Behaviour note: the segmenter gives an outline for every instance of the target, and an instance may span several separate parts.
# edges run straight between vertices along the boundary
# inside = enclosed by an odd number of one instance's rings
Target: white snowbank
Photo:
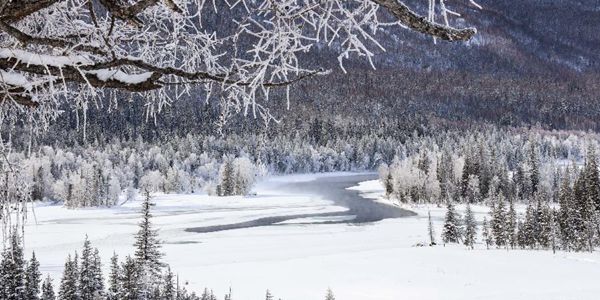
[[[277,298],[288,300],[324,299],[326,288],[331,287],[338,300],[457,299],[539,300],[568,299],[597,299],[600,294],[600,258],[597,253],[567,253],[563,252],[487,250],[480,244],[476,250],[468,250],[459,245],[431,247],[414,247],[415,243],[427,241],[427,210],[431,210],[437,233],[440,233],[444,209],[433,206],[415,208],[420,216],[398,219],[390,219],[367,225],[325,224],[318,225],[290,224],[200,234],[184,232],[187,227],[234,223],[271,215],[344,210],[317,196],[293,194],[280,189],[281,183],[315,179],[322,175],[303,175],[272,178],[256,188],[257,195],[249,198],[234,197],[218,198],[205,195],[159,195],[155,198],[154,219],[164,243],[165,259],[183,280],[189,280],[189,287],[198,290],[209,287],[222,297],[232,286],[234,299],[262,299],[268,287]],[[42,264],[41,271],[53,275],[57,284],[67,252],[81,248],[85,233],[100,250],[106,268],[114,250],[122,256],[132,252],[133,235],[136,230],[140,201],[135,201],[118,208],[70,210],[57,206],[36,206],[37,225],[31,221],[27,228],[27,252],[34,250]],[[377,181],[363,183],[355,188],[381,200],[382,189]],[[486,208],[474,207],[479,219],[486,213]]]

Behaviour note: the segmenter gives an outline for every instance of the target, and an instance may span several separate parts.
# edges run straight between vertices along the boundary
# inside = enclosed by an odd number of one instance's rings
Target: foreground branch
[[[424,17],[418,15],[412,11],[404,4],[398,0],[370,0],[385,8],[398,19],[398,21],[415,31],[448,41],[469,41],[476,32],[475,28],[458,29],[430,22]]]

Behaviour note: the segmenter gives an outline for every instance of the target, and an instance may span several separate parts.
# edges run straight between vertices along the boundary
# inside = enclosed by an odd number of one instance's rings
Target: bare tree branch
[[[10,1],[6,7],[1,11],[0,19],[5,22],[9,23],[13,23],[21,20],[32,14],[41,10],[49,7],[55,4],[65,0],[20,0],[16,1]]]
[[[400,0],[241,0],[234,3],[214,2],[223,10],[229,10],[224,27],[206,26],[202,22],[208,16],[220,18],[220,11],[204,6],[204,1],[186,0],[22,0],[0,0],[0,70],[9,80],[0,79],[0,103],[9,101],[28,107],[47,107],[40,104],[58,105],[75,97],[79,99],[99,95],[97,91],[107,89],[129,93],[142,93],[149,104],[160,106],[190,91],[192,87],[199,87],[208,94],[217,89],[228,110],[270,117],[268,106],[257,102],[268,100],[271,88],[287,87],[300,80],[327,72],[316,68],[307,67],[300,57],[317,46],[338,45],[340,68],[345,71],[342,61],[352,55],[364,57],[373,65],[374,48],[385,49],[376,39],[376,32],[389,24],[379,21],[382,11],[390,14],[402,24],[414,31],[448,41],[467,41],[477,32],[474,28],[458,29],[448,26],[445,7],[441,1],[445,25],[437,24],[431,15],[427,18],[417,15]]]
[[[475,28],[458,29],[438,24],[428,21],[425,17],[417,15],[404,4],[398,0],[370,0],[384,7],[392,14],[403,24],[416,31],[422,33],[444,40],[451,41],[468,41],[471,37],[477,33]]]

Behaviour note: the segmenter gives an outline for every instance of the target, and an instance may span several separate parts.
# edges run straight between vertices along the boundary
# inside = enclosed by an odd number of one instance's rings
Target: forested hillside
[[[431,127],[466,127],[482,122],[505,126],[526,126],[537,125],[549,129],[567,129],[598,130],[600,117],[600,55],[596,48],[600,41],[599,35],[593,33],[600,30],[600,4],[596,0],[559,2],[553,1],[516,2],[503,0],[481,2],[483,9],[451,3],[466,17],[453,22],[476,25],[479,34],[467,44],[455,44],[424,37],[396,27],[379,32],[379,39],[387,51],[374,55],[374,69],[361,56],[343,59],[347,74],[340,69],[332,49],[322,48],[303,57],[309,64],[333,69],[330,74],[301,81],[291,88],[291,108],[287,109],[285,91],[272,91],[270,111],[283,122],[265,127],[263,120],[232,114],[221,128],[221,111],[217,101],[206,102],[206,95],[199,90],[174,102],[154,118],[145,117],[144,101],[135,95],[106,114],[106,102],[88,106],[85,132],[88,141],[105,140],[115,136],[125,139],[134,139],[141,135],[145,139],[154,139],[160,136],[184,136],[189,133],[216,134],[221,129],[226,133],[289,131],[308,126],[316,118],[322,121],[361,127],[361,131],[377,128],[379,123],[398,123],[400,128],[409,132]],[[67,110],[57,121],[50,132],[61,137],[68,136],[69,143],[81,143],[83,139],[83,111]],[[212,26],[224,26],[219,19],[206,21]],[[51,133],[47,141],[56,140]],[[234,14],[224,9],[223,14]]]

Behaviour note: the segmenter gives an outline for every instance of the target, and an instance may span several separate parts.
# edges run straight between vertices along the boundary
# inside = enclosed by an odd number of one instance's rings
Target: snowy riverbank
[[[596,253],[567,253],[563,252],[486,250],[480,245],[474,250],[466,250],[463,246],[413,247],[417,243],[427,241],[427,210],[431,210],[437,233],[440,233],[444,209],[433,207],[411,207],[419,216],[391,219],[361,225],[343,224],[306,224],[304,219],[289,220],[278,225],[204,233],[185,232],[186,228],[237,223],[268,216],[339,212],[346,210],[319,195],[284,188],[290,183],[317,180],[328,176],[353,175],[348,173],[285,176],[268,179],[256,188],[256,196],[218,198],[205,195],[159,195],[155,197],[154,220],[164,244],[165,259],[179,275],[182,281],[187,280],[190,288],[198,291],[208,286],[221,297],[231,286],[234,300],[263,299],[267,287],[278,298],[289,300],[323,299],[326,288],[331,287],[339,300],[398,299],[545,299],[596,299],[600,291],[597,281],[600,276],[600,256]],[[134,201],[117,208],[68,210],[59,206],[36,206],[36,224],[31,217],[27,227],[26,252],[36,251],[43,273],[50,273],[58,281],[67,253],[81,248],[86,232],[95,247],[99,247],[106,269],[113,250],[122,257],[132,251],[133,235],[136,230],[140,202]],[[369,181],[354,188],[369,197],[381,201],[382,188],[377,181]],[[321,222],[335,221],[351,216],[318,217]],[[479,219],[486,213],[483,207],[475,207]]]

